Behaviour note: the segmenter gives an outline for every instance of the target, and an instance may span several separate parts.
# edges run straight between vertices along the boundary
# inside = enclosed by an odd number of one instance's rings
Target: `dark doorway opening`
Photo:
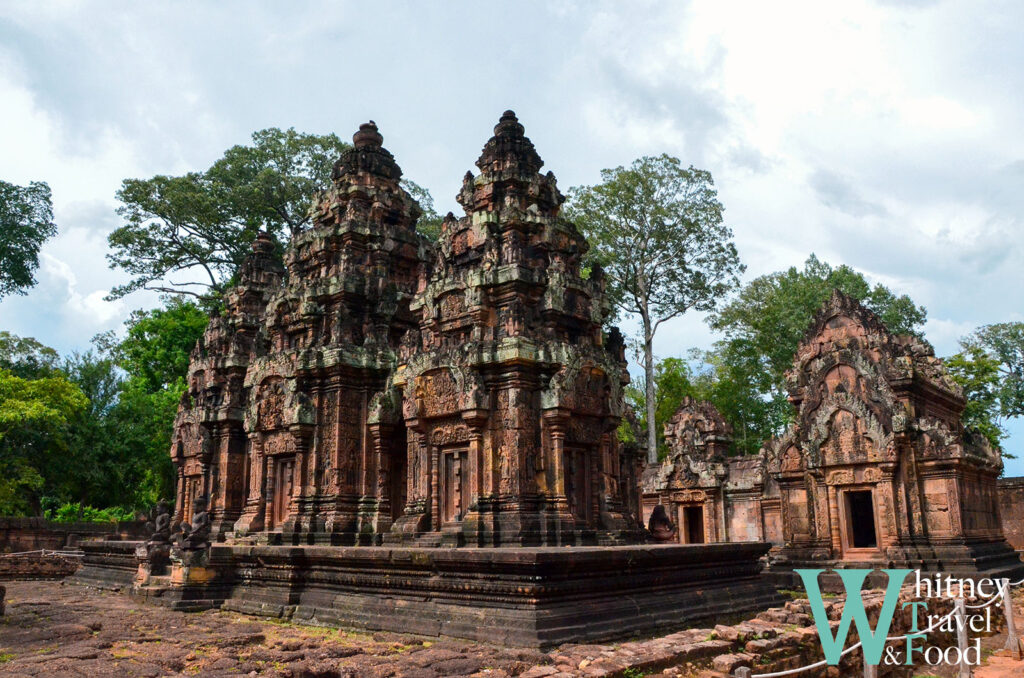
[[[585,448],[567,447],[564,450],[563,462],[565,490],[569,510],[579,526],[589,525],[591,521],[591,506],[592,502],[590,457]]]
[[[407,489],[408,485],[407,472],[407,452],[403,443],[398,453],[391,457],[389,499],[392,521],[396,520],[404,513],[407,499]]]
[[[684,507],[684,518],[686,525],[686,531],[687,543],[694,544],[705,542],[704,533],[704,521],[703,508],[698,506],[692,506],[688,507]]]
[[[877,542],[874,515],[872,493],[869,489],[864,491],[852,491],[846,493],[847,505],[847,516],[849,540],[851,548],[877,548]]]

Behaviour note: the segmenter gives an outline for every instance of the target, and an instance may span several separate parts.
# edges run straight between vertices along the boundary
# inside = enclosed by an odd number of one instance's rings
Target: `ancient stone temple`
[[[582,270],[587,244],[575,226],[558,215],[563,198],[513,112],[504,113],[458,195],[465,217],[446,216],[436,245],[415,232],[420,209],[400,184],[401,172],[373,123],[363,125],[334,169],[332,186],[314,200],[312,225],[285,246],[285,268],[273,262],[274,242],[259,236],[223,309],[196,347],[172,440],[179,485],[171,531],[142,542],[88,544],[78,583],[127,588],[149,600],[187,610],[220,607],[235,611],[345,625],[536,646],[619,637],[706,621],[779,602],[778,594],[759,574],[767,543],[646,546],[639,526],[641,450],[620,445],[615,431],[623,415],[623,386],[628,382],[622,337],[602,330],[604,296],[601,269]]]
[[[790,399],[797,411],[796,420],[784,436],[768,444],[768,469],[779,485],[783,542],[775,557],[774,569],[831,564],[908,567],[954,574],[1012,575],[1024,572],[1024,567],[1003,537],[999,518],[997,480],[1002,468],[1001,456],[978,434],[964,428],[960,421],[966,399],[922,338],[892,335],[872,312],[837,290],[818,314],[801,343],[792,369],[788,374]]]
[[[261,235],[225,307],[197,347],[175,431],[173,457],[179,470],[178,521],[188,521],[195,498],[207,494],[216,535],[279,535],[290,541],[379,542],[462,545],[620,543],[638,540],[638,523],[622,502],[620,451],[615,431],[622,413],[622,385],[628,381],[621,336],[602,333],[603,299],[600,270],[585,279],[580,264],[588,246],[574,225],[558,216],[563,197],[513,113],[505,113],[478,161],[479,176],[467,173],[458,197],[467,216],[446,218],[436,248],[414,231],[420,209],[400,185],[401,172],[372,123],[362,126],[333,172],[333,186],[315,201],[312,228],[295,236],[286,251],[287,275],[269,258],[274,244]]]
[[[335,164],[332,187],[315,200],[312,228],[295,236],[286,251],[287,276],[270,255],[275,245],[262,233],[241,270],[239,286],[227,294],[224,313],[214,319],[194,352],[187,391],[175,425],[173,457],[180,473],[176,519],[188,522],[196,495],[207,494],[215,533],[311,533],[354,542],[361,530],[369,535],[390,524],[392,506],[401,510],[402,501],[389,502],[395,488],[379,486],[395,456],[405,458],[403,427],[382,428],[373,418],[371,400],[382,391],[392,372],[399,338],[417,323],[408,309],[427,250],[414,228],[420,208],[399,185],[401,173],[372,122],[355,134],[353,147]]]
[[[244,506],[250,465],[245,420],[247,406],[245,380],[250,361],[259,341],[265,307],[269,298],[280,286],[284,271],[273,255],[274,244],[264,232],[254,241],[252,254],[246,259],[239,273],[239,283],[225,295],[223,314],[213,316],[192,354],[187,389],[175,420],[171,456],[177,471],[177,492],[174,512],[178,522],[191,520],[196,499],[209,496],[213,530],[218,536],[231,531]]]
[[[643,514],[646,521],[657,504],[664,505],[676,528],[676,538],[679,543],[706,543],[720,541],[763,541],[778,543],[782,538],[777,485],[765,469],[764,455],[756,457],[728,456],[732,439],[732,429],[712,403],[686,397],[665,427],[665,437],[670,453],[662,464],[653,466],[643,478]]]

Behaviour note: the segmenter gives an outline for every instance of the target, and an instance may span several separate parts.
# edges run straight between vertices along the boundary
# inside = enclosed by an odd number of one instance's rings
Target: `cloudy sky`
[[[956,351],[957,339],[982,324],[1023,319],[1021,233],[1024,226],[1024,53],[1024,3],[931,1],[610,3],[540,2],[189,3],[0,1],[0,179],[21,184],[40,179],[51,184],[60,234],[43,248],[38,286],[27,295],[0,301],[0,327],[67,351],[86,348],[95,333],[119,327],[131,310],[156,303],[144,292],[110,303],[103,296],[126,277],[106,267],[106,235],[118,225],[114,195],[122,179],[204,169],[228,147],[245,142],[253,131],[272,126],[349,136],[361,122],[374,118],[407,176],[430,189],[441,212],[458,209],[453,197],[503,109],[513,108],[562,187],[597,182],[600,169],[628,163],[641,155],[666,152],[712,172],[749,277],[800,264],[813,252],[832,264],[846,263],[928,307],[926,335],[941,356]],[[698,314],[663,327],[656,346],[659,355],[676,355],[714,340]],[[1015,425],[1008,448],[1024,457],[1024,426]],[[1008,474],[1024,475],[1024,459],[1008,463]]]

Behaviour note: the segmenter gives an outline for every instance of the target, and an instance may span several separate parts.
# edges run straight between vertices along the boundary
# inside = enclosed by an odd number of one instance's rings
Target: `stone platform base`
[[[782,598],[760,575],[759,558],[768,550],[768,544],[718,544],[702,546],[646,546],[616,547],[423,549],[374,547],[214,547],[210,567],[226,567],[234,573],[223,608],[246,613],[368,629],[459,637],[508,645],[544,647],[565,643],[625,638],[714,621],[777,604]]]
[[[761,574],[760,558],[768,551],[768,543],[700,545],[537,548],[425,548],[214,545],[208,567],[216,577],[182,587],[170,580],[136,588],[134,595],[178,609],[193,610],[215,607],[255,615],[294,619],[308,623],[462,638],[514,646],[548,647],[567,642],[594,642],[654,634],[700,624],[718,623],[781,603],[783,599]],[[123,579],[122,574],[102,575],[97,551],[87,552],[84,577],[74,577],[80,584]],[[118,565],[121,560],[105,554],[103,562]]]

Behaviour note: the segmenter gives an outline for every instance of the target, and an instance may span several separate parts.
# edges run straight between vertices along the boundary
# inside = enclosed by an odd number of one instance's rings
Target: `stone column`
[[[179,464],[177,470],[176,481],[175,504],[174,515],[179,522],[184,520],[184,514],[185,494],[188,490],[184,478],[184,464]]]
[[[462,533],[467,544],[490,545],[494,534],[491,490],[492,480],[492,464],[489,451],[485,449],[483,438],[484,429],[488,416],[487,409],[472,409],[462,411],[462,417],[468,428],[469,447],[467,455],[468,467],[461,471],[470,474],[470,491],[469,504],[462,520]]]
[[[547,433],[548,444],[545,453],[546,478],[548,489],[546,496],[548,508],[541,520],[541,542],[547,545],[559,545],[570,542],[574,539],[575,519],[570,513],[566,489],[564,461],[566,428],[570,414],[566,409],[554,408],[543,411],[542,418],[543,428]],[[544,437],[542,433],[542,446]]]
[[[827,487],[828,491],[829,521],[831,536],[831,545],[834,557],[840,557],[842,553],[842,546],[840,530],[840,516],[838,502],[838,491],[834,485],[829,484]]]
[[[359,543],[368,544],[380,543],[381,535],[389,530],[391,525],[391,507],[393,499],[390,495],[391,450],[388,441],[393,429],[387,424],[368,424],[369,435],[368,454],[364,455],[364,464],[359,516]]]

